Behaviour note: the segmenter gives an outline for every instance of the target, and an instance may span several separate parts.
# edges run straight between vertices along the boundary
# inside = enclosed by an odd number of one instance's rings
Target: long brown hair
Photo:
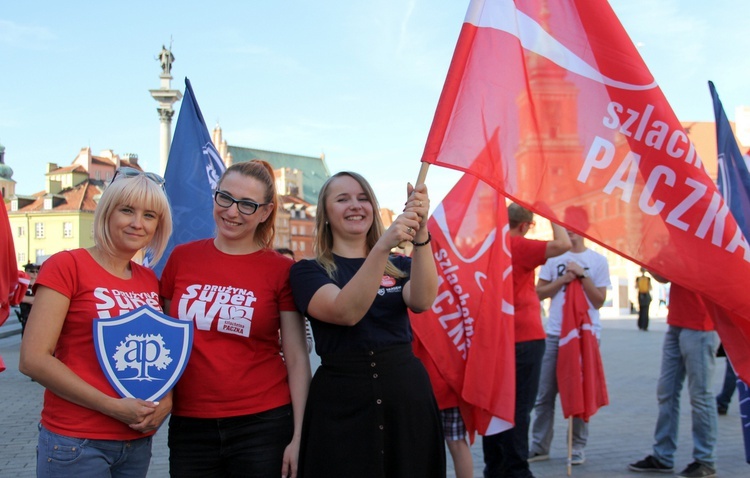
[[[278,199],[276,191],[275,178],[273,168],[268,162],[256,159],[251,161],[236,163],[227,168],[219,180],[217,188],[220,188],[222,182],[227,175],[234,172],[238,173],[244,176],[251,177],[262,183],[265,187],[265,194],[262,200],[262,203],[271,204],[272,208],[271,212],[265,221],[259,223],[256,229],[254,239],[263,248],[270,248],[273,244],[275,233],[275,222],[278,206]]]
[[[326,271],[329,277],[333,279],[336,271],[336,267],[333,256],[333,235],[328,223],[328,213],[326,209],[326,203],[332,181],[343,176],[349,176],[359,183],[372,206],[373,212],[373,221],[366,237],[366,252],[369,253],[382,235],[385,229],[379,213],[380,209],[377,199],[372,188],[366,179],[358,173],[347,171],[343,171],[333,175],[324,183],[319,194],[316,217],[315,236],[313,247],[316,256],[316,260]],[[386,263],[385,273],[396,278],[403,278],[408,276],[389,261]]]

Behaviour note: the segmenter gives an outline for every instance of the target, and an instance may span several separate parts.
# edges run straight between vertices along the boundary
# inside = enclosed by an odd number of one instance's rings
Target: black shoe
[[[726,415],[728,411],[728,408],[723,406],[717,406],[717,411],[719,415]]]
[[[628,465],[628,469],[632,471],[639,472],[673,473],[674,469],[675,468],[664,465],[660,462],[653,456],[649,455],[644,459],[632,464]]]
[[[697,462],[693,462],[686,467],[683,471],[676,475],[677,478],[713,478],[717,476],[715,469],[705,464]]]

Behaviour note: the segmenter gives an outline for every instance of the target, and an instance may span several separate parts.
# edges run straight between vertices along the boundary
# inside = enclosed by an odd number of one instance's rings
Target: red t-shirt
[[[546,262],[546,250],[547,242],[527,239],[522,236],[511,236],[510,241],[512,257],[514,297],[514,307],[515,339],[516,343],[534,340],[544,339],[546,335],[541,320],[541,309],[540,302],[535,289],[535,269]]]
[[[254,414],[291,403],[286,368],[281,355],[279,341],[280,311],[296,311],[289,284],[289,270],[294,261],[271,250],[262,250],[248,255],[229,255],[217,250],[211,238],[175,247],[161,276],[161,296],[170,302],[169,315],[194,322],[194,339],[192,352],[184,373],[174,389],[172,414],[176,415],[203,418],[217,418]]]
[[[84,248],[55,254],[45,261],[39,273],[35,287],[44,286],[56,291],[70,299],[70,305],[54,351],[54,356],[86,382],[107,395],[120,398],[103,373],[95,352],[93,333],[93,319],[118,317],[145,304],[161,312],[158,281],[153,271],[131,261],[132,278],[122,279],[114,276],[101,267]],[[150,435],[154,432],[144,434],[131,429],[124,423],[101,413],[72,403],[46,389],[42,414],[42,424],[52,432],[71,437],[110,440],[131,440]],[[43,315],[34,318],[44,320]]]
[[[713,331],[715,328],[713,321],[704,304],[702,298],[691,291],[680,286],[678,284],[672,283],[670,287],[669,312],[666,320],[669,325],[703,331]]]

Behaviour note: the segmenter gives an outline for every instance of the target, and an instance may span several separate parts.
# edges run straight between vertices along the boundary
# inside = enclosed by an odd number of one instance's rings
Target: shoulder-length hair
[[[227,168],[219,180],[217,188],[220,188],[223,181],[226,176],[231,173],[237,173],[257,180],[265,186],[265,193],[262,202],[271,205],[272,209],[266,220],[258,224],[255,233],[254,238],[257,244],[263,249],[272,247],[275,235],[275,223],[278,207],[278,200],[276,188],[274,171],[272,167],[268,162],[261,160],[251,160],[251,161],[236,163]]]
[[[376,197],[372,188],[366,179],[360,174],[349,171],[343,171],[333,175],[324,183],[319,194],[316,217],[315,234],[313,249],[316,255],[316,260],[326,271],[329,277],[333,279],[336,271],[336,267],[333,256],[333,236],[330,228],[326,203],[329,195],[330,185],[335,179],[348,175],[359,183],[372,207],[373,211],[373,220],[366,237],[366,252],[369,253],[382,235],[385,229],[380,214],[380,208]],[[407,275],[388,260],[384,273],[396,278],[403,278]]]
[[[103,192],[95,210],[94,219],[94,236],[95,244],[108,254],[115,255],[116,251],[109,229],[109,221],[113,212],[120,206],[126,205],[154,211],[158,217],[158,224],[154,236],[147,246],[153,253],[153,263],[158,262],[165,250],[173,228],[171,210],[166,194],[160,185],[143,175],[119,178],[109,184]]]

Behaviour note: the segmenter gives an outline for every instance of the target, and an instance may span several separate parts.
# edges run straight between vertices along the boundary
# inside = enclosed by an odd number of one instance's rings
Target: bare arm
[[[585,293],[592,306],[596,309],[600,309],[603,305],[606,299],[606,287],[597,287],[591,278],[587,276],[583,268],[578,263],[571,261],[566,265],[567,272],[571,272],[579,279],[580,279]]]
[[[570,250],[572,246],[569,236],[563,227],[550,221],[553,233],[553,240],[548,242],[546,247],[545,258],[549,258],[558,256]]]
[[[432,305],[437,294],[438,287],[437,270],[435,262],[432,256],[432,250],[430,244],[413,247],[410,279],[404,287],[403,296],[406,304],[413,311],[419,313],[428,310]],[[426,186],[422,184],[414,188],[409,187],[409,198],[406,205],[405,212],[414,212],[421,220],[413,240],[417,243],[423,243],[428,241],[429,237],[427,226],[429,203]]]
[[[281,311],[281,339],[287,371],[292,403],[294,423],[294,431],[292,440],[285,450],[281,476],[296,478],[303,416],[311,377],[310,361],[306,343],[304,319],[299,313],[291,311]]]
[[[81,406],[92,409],[130,425],[147,424],[146,420],[153,414],[159,404],[138,399],[110,397],[89,384],[82,379],[57,358],[53,354],[62,329],[70,302],[66,296],[41,285],[37,290],[35,303],[31,311],[21,346],[19,370],[62,398]],[[142,426],[151,428],[153,424]]]
[[[541,300],[552,297],[556,294],[567,284],[577,277],[568,270],[565,274],[557,278],[553,281],[544,280],[539,278],[536,288],[538,298]]]
[[[327,284],[319,288],[312,297],[308,305],[308,313],[319,320],[337,325],[350,326],[357,324],[364,316],[373,302],[382,279],[390,249],[381,244],[382,238],[368,255],[360,269],[348,283],[342,288],[334,284]]]

